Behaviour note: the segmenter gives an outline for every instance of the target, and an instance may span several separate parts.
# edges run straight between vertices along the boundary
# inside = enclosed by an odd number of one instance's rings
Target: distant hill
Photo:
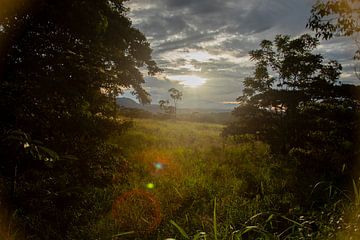
[[[180,120],[200,122],[217,123],[225,124],[235,120],[230,110],[226,109],[217,109],[195,108],[179,108],[178,111],[178,119]],[[165,118],[170,117],[164,114],[160,109],[159,105],[151,104],[142,105],[129,98],[121,97],[116,99],[117,104],[124,109],[120,112],[125,116],[137,118]]]
[[[146,104],[144,105],[140,104],[133,100],[129,98],[124,97],[120,97],[116,99],[116,101],[119,106],[131,109],[139,109],[151,112],[152,113],[159,113],[161,112],[160,107],[158,104]],[[233,110],[231,109],[225,109],[205,108],[179,108],[178,111],[179,114],[184,113],[188,114],[189,113],[217,113],[230,112]]]
[[[147,111],[153,113],[157,113],[161,112],[159,105],[151,104],[145,104],[145,105],[137,103],[137,102],[129,98],[121,97],[116,99],[117,104],[122,107],[132,109],[139,109]]]
[[[123,97],[121,98],[117,98],[116,101],[118,105],[126,108],[132,108],[141,109],[141,105],[133,100],[129,98],[125,98]]]

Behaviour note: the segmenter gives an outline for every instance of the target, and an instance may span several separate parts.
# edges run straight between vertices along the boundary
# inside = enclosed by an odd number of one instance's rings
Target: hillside
[[[159,105],[149,104],[140,104],[133,100],[129,98],[121,97],[115,99],[118,105],[125,108],[134,109],[139,109],[150,112],[151,113],[157,113],[161,112]]]
[[[152,113],[157,113],[161,112],[160,106],[157,104],[140,104],[133,100],[129,98],[123,97],[117,97],[116,100],[117,104],[122,107],[133,109],[139,109],[151,112]],[[178,113],[188,114],[191,113],[221,113],[230,112],[233,110],[231,109],[211,108],[178,108]]]

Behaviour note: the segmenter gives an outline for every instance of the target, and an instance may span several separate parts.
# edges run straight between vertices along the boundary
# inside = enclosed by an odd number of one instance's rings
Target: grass
[[[131,170],[125,192],[140,189],[151,194],[160,205],[162,222],[154,232],[143,233],[155,238],[153,234],[160,234],[160,239],[168,237],[178,237],[182,236],[170,221],[182,227],[190,235],[195,235],[201,232],[206,232],[215,239],[220,238],[230,225],[236,226],[238,222],[248,218],[260,211],[261,195],[265,187],[273,181],[269,178],[270,170],[266,165],[269,151],[267,146],[259,142],[254,142],[250,144],[237,145],[225,140],[220,136],[223,126],[216,124],[208,124],[176,121],[135,120],[133,128],[125,134],[114,138],[111,142],[127,147],[123,149]],[[272,205],[276,197],[266,199],[268,205]],[[213,204],[217,198],[217,207],[216,212]],[[144,221],[144,226],[134,227],[147,229]],[[135,230],[124,228],[124,232]],[[291,198],[290,194],[284,198]],[[215,222],[218,217],[219,223]],[[213,218],[216,213],[217,218]]]
[[[114,201],[111,213],[102,217],[93,229],[101,239],[243,239],[321,239],[317,230],[319,223],[314,224],[314,219],[320,219],[326,224],[332,216],[318,216],[313,212],[306,212],[300,208],[299,203],[291,190],[294,173],[284,160],[274,158],[266,144],[253,140],[238,145],[229,139],[224,139],[220,136],[223,126],[218,124],[209,124],[167,120],[157,120],[135,119],[132,127],[127,133],[112,138],[111,143],[125,147],[121,150],[127,161],[129,172],[126,183],[114,181]],[[331,223],[322,225],[319,228],[331,228],[324,235],[334,232]],[[359,194],[355,191],[357,200]]]

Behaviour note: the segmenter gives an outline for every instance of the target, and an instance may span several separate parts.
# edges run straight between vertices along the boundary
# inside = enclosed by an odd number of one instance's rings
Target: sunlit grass
[[[215,238],[216,233],[220,237],[231,231],[229,227],[238,225],[243,220],[249,218],[255,214],[268,208],[275,202],[281,200],[283,205],[291,203],[291,196],[286,193],[261,199],[260,195],[267,191],[272,191],[282,184],[274,184],[270,178],[271,170],[268,165],[269,161],[269,148],[264,144],[256,141],[252,143],[239,145],[220,137],[224,125],[198,123],[169,120],[165,121],[149,120],[133,120],[134,127],[124,134],[112,139],[112,143],[127,146],[123,150],[132,171],[129,174],[127,190],[136,189],[142,189],[148,192],[159,202],[162,216],[162,221],[157,230],[149,234],[160,234],[160,239],[179,236],[179,232],[170,221],[179,225],[190,235],[202,236],[200,232],[206,232]],[[122,232],[128,232],[135,229],[122,228]],[[218,222],[214,222],[214,215],[217,215]],[[217,200],[215,213],[214,204],[215,197]]]
[[[94,227],[94,231],[101,234],[102,238],[117,239],[251,239],[319,239],[325,236],[349,236],[347,231],[342,232],[334,227],[334,222],[338,221],[343,214],[338,210],[351,211],[342,202],[328,206],[324,215],[319,212],[305,212],[301,210],[295,196],[289,189],[294,186],[294,172],[287,164],[287,159],[273,159],[268,145],[255,140],[238,144],[229,139],[225,139],[220,136],[223,126],[216,124],[208,124],[167,120],[141,120],[135,119],[131,129],[125,133],[112,138],[111,143],[125,146],[122,150],[129,168],[126,184],[114,181],[114,202],[118,201],[116,208],[119,213],[102,217]],[[319,236],[311,224],[315,221],[319,221],[316,225],[324,234]],[[359,221],[352,213],[348,221]],[[133,194],[134,198],[126,198]],[[355,224],[349,225],[355,229]],[[354,196],[358,200],[358,194]]]

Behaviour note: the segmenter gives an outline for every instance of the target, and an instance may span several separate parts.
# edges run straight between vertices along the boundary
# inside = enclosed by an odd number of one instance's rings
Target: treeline
[[[206,123],[229,124],[237,118],[230,112],[200,112],[187,110],[183,113],[179,109],[176,118],[177,120],[182,121],[201,122]],[[172,114],[162,113],[154,113],[144,110],[140,109],[128,108],[120,107],[119,115],[118,113],[119,118],[125,118],[129,119],[136,118],[150,119],[159,120],[169,120],[174,121],[176,117]]]
[[[247,139],[256,139],[269,144],[274,158],[281,162],[286,162],[294,170],[295,175],[290,178],[295,183],[290,191],[296,195],[300,204],[315,204],[306,201],[314,186],[322,182],[329,186],[336,187],[346,192],[353,192],[353,182],[359,178],[358,166],[359,159],[360,95],[360,86],[342,84],[339,80],[342,68],[340,64],[333,60],[326,62],[322,56],[314,51],[319,43],[318,39],[306,34],[293,39],[288,36],[278,35],[273,42],[266,40],[262,41],[259,49],[250,52],[251,59],[256,65],[253,75],[245,79],[243,95],[238,98],[240,104],[233,112],[238,120],[227,126],[223,134],[241,143]],[[317,204],[324,206],[320,199]]]

